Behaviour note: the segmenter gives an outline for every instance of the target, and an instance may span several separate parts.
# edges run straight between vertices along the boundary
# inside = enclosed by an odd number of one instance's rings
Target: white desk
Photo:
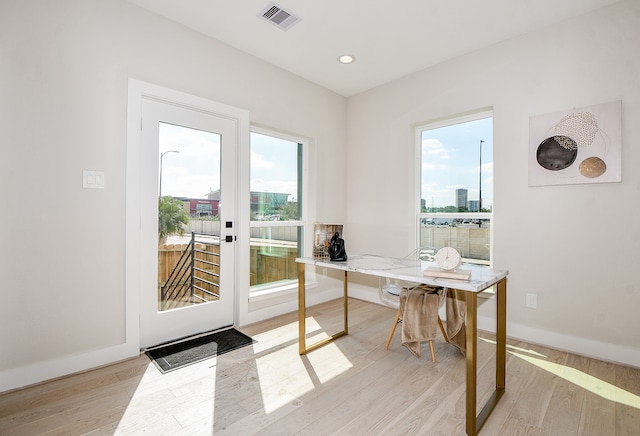
[[[347,262],[333,262],[311,258],[297,258],[298,270],[299,353],[303,355],[340,337],[348,334],[348,272],[353,272],[370,275],[456,289],[465,291],[466,303],[466,431],[468,435],[476,435],[505,391],[506,353],[506,278],[509,271],[499,271],[476,265],[464,264],[461,269],[472,270],[470,281],[427,277],[423,276],[424,263],[416,260],[398,259],[373,255],[350,255]],[[328,338],[306,347],[305,265],[310,265],[344,271],[344,329]],[[497,285],[496,296],[497,314],[496,383],[494,392],[478,414],[476,408],[477,384],[477,295],[493,285]]]

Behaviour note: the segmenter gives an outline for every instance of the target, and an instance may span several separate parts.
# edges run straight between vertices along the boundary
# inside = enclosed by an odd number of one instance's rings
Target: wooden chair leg
[[[398,309],[396,316],[387,340],[385,345],[385,349],[388,349],[389,346],[396,328],[398,323],[400,320],[400,309]]]
[[[440,316],[438,314],[438,323],[444,338],[447,343],[449,343],[449,339],[446,333],[445,329],[441,320]]]
[[[384,348],[388,349],[396,328],[401,316],[400,309],[398,309],[397,313]],[[449,339],[447,335],[441,319],[438,314],[438,324],[440,328],[444,338],[446,342],[449,342]],[[436,361],[435,355],[435,351],[433,341],[429,341],[430,350],[432,362]]]
[[[444,338],[447,343],[449,342],[449,339],[444,328],[443,324],[439,315],[437,316],[438,324],[440,328]],[[432,362],[436,361],[433,341],[429,341]]]

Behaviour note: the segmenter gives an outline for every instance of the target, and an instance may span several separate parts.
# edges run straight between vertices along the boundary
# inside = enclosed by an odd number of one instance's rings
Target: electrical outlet
[[[100,171],[83,170],[83,188],[104,189],[105,185],[104,172]]]
[[[526,307],[529,308],[533,309],[537,309],[537,294],[527,293],[526,296]]]

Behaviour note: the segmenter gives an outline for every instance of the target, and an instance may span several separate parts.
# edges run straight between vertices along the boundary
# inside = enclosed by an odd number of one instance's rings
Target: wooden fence
[[[250,252],[251,259],[250,282],[251,286],[283,280],[297,279],[297,270],[295,259],[297,256],[297,246],[286,246],[270,247],[267,249],[262,245],[256,245],[252,244]],[[158,251],[158,282],[160,285],[164,284],[174,268],[188,244],[168,244],[159,246]],[[215,253],[219,253],[219,247],[215,246],[208,246],[209,250],[213,249]],[[204,245],[199,248],[204,250]]]
[[[431,227],[423,227],[421,230],[421,246],[430,246],[437,247],[450,246],[456,248],[464,258],[486,261],[490,261],[490,228],[459,227],[439,226],[433,226]]]

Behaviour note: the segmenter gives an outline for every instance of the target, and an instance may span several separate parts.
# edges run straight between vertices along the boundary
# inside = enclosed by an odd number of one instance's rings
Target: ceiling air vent
[[[274,3],[271,3],[259,13],[258,16],[267,21],[275,25],[279,28],[285,31],[289,30],[291,27],[301,20],[300,18],[296,16],[291,13],[284,10],[280,7]]]

